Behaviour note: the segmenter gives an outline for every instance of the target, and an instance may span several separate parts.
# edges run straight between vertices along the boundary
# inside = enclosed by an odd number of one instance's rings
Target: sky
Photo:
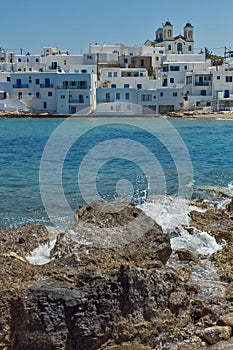
[[[155,30],[168,20],[174,25],[174,35],[183,34],[183,27],[189,21],[194,27],[195,53],[206,47],[215,54],[223,55],[224,47],[233,48],[233,26],[232,22],[233,6],[233,0],[220,1],[216,0],[7,0],[0,0],[1,25],[0,38],[0,48],[7,50],[13,50],[18,54],[22,48],[23,53],[40,54],[43,48],[50,46],[67,51],[71,54],[80,54],[88,52],[89,43],[110,44],[123,43],[127,45],[142,45],[147,39],[154,40]]]

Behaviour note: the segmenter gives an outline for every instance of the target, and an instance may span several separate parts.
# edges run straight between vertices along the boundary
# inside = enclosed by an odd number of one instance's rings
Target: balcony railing
[[[69,99],[69,103],[72,104],[84,104],[84,99]]]
[[[65,85],[61,86],[57,86],[57,89],[72,90],[76,89],[77,90],[86,90],[91,91],[91,86],[89,85],[84,86],[80,85],[82,86],[78,85]]]
[[[52,84],[40,84],[40,88],[53,88],[54,85]]]
[[[195,82],[195,86],[209,86],[210,84],[210,82]]]
[[[98,103],[102,103],[115,102],[114,98],[100,98],[99,100],[98,98]]]
[[[13,88],[20,89],[25,89],[29,88],[29,85],[27,84],[13,84]]]

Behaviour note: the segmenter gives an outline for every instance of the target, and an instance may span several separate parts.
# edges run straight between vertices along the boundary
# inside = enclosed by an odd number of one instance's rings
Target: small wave
[[[192,229],[193,233],[191,234],[182,226],[189,226],[189,213],[194,210],[203,212],[204,210],[194,205],[190,205],[189,201],[179,197],[161,196],[151,202],[145,203],[139,207],[146,212],[146,214],[154,219],[162,228],[166,232],[170,235],[172,249],[174,250],[183,248],[197,253],[204,256],[212,254],[223,247],[219,243],[218,245],[214,237],[210,236],[208,233],[199,231],[194,228]]]
[[[162,227],[165,232],[170,231],[176,228],[181,225],[188,225],[189,221],[189,217],[188,215],[192,210],[203,211],[203,210],[199,208],[194,205],[190,205],[189,201],[185,199],[180,197],[164,196],[155,196],[150,202],[146,202],[139,206],[144,212],[158,223]]]
[[[43,245],[38,246],[34,251],[32,251],[30,255],[26,256],[26,258],[30,264],[35,265],[43,265],[49,263],[51,260],[50,253],[53,248],[54,248],[56,241],[57,236],[60,231],[53,227],[47,226],[47,231],[48,229],[49,233],[50,242]]]

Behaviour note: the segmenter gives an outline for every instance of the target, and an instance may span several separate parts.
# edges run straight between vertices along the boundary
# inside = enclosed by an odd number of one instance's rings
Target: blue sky
[[[57,47],[61,50],[68,50],[72,55],[87,52],[89,43],[97,43],[104,44],[124,43],[128,45],[141,45],[148,39],[153,39],[155,30],[164,22],[169,19],[174,27],[174,35],[182,34],[185,23],[189,20],[194,27],[195,46],[197,53],[201,48],[208,47],[213,53],[223,54],[225,46],[233,48],[233,26],[232,22],[233,6],[233,0],[219,1],[215,0],[113,0],[8,0],[10,1],[0,0],[1,24],[0,47],[7,49],[18,49],[22,48],[24,53],[29,51],[33,54],[41,53],[43,47],[48,46]]]

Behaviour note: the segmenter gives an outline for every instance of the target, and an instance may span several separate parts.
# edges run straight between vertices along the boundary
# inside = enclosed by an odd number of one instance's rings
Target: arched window
[[[169,43],[168,48],[168,50],[171,51],[171,45]]]
[[[189,31],[188,34],[188,38],[191,39],[192,39],[192,31]]]
[[[182,53],[183,51],[183,46],[181,42],[180,41],[177,45],[177,51],[178,53]]]
[[[172,35],[172,31],[170,30],[168,30],[168,37],[170,38]]]

